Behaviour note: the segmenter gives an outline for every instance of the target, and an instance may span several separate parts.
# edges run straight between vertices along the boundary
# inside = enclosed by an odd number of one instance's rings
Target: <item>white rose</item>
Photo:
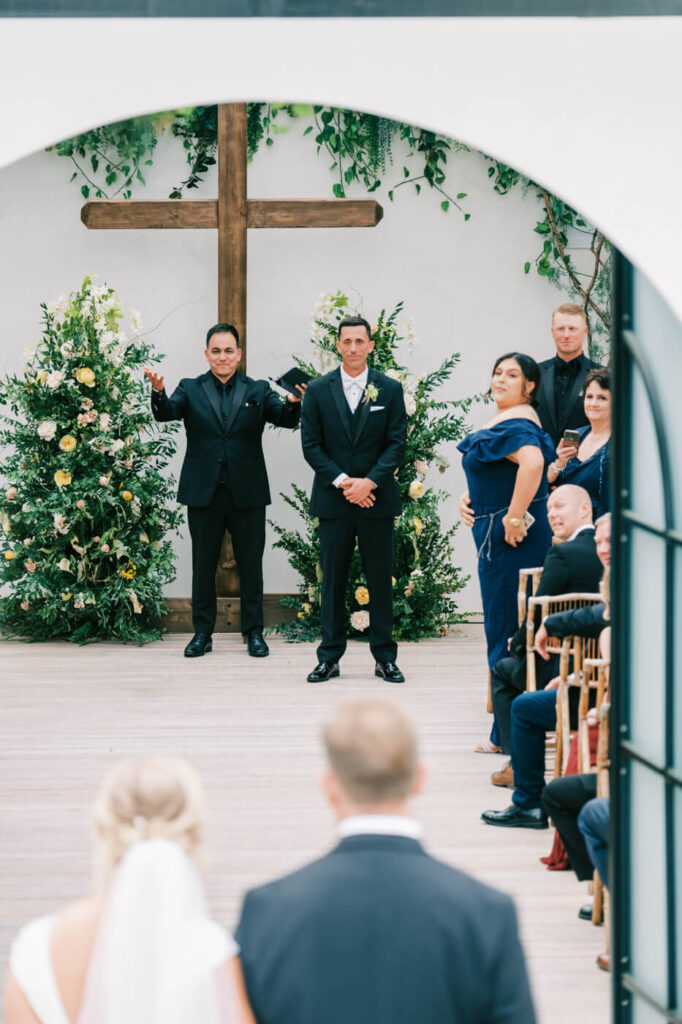
[[[394,369],[388,369],[385,374],[388,378],[395,380],[400,380],[400,375],[398,371]]]
[[[65,376],[64,371],[51,371],[48,375],[45,381],[46,385],[52,390],[56,390],[63,381]]]
[[[57,425],[55,421],[46,420],[40,424],[37,431],[40,438],[46,441],[52,440],[56,436]]]
[[[68,529],[65,520],[64,516],[56,512],[53,517],[53,524],[56,531],[62,534],[67,533]]]
[[[70,572],[70,562],[68,558],[64,557],[58,564],[58,568],[62,571],[66,572]]]
[[[121,451],[125,446],[124,440],[117,438],[110,444],[108,448],[109,454],[114,455]]]
[[[415,469],[418,474],[422,476],[426,476],[429,469],[429,465],[426,461],[422,460],[416,460],[414,464]]]
[[[99,426],[102,431],[106,431],[109,429],[111,418],[110,414],[106,413],[101,413],[99,419]]]
[[[104,487],[108,485],[109,483],[109,477],[105,475],[103,475],[99,477],[99,484]]]
[[[370,621],[369,612],[362,610],[354,612],[351,616],[350,621],[352,628],[359,631],[363,631],[369,627]]]
[[[413,395],[408,392],[404,392],[404,399],[405,409],[408,416],[412,415],[416,412],[417,406],[416,400]]]
[[[423,491],[423,484],[420,480],[416,479],[411,482],[409,489],[409,497],[413,500],[417,500],[421,495]]]
[[[60,351],[63,357],[67,359],[72,355],[73,351],[73,343],[70,341],[65,343],[61,346]]]

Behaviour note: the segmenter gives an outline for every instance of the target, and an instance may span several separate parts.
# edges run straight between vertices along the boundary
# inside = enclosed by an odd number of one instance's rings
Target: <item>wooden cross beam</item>
[[[81,211],[81,220],[89,229],[218,229],[218,320],[232,322],[237,326],[242,340],[244,369],[246,364],[246,315],[247,293],[246,238],[248,228],[323,228],[375,227],[383,217],[383,209],[375,200],[253,200],[247,198],[246,168],[247,164],[246,104],[223,104],[218,106],[218,198],[214,200],[115,201],[97,200],[86,202]]]

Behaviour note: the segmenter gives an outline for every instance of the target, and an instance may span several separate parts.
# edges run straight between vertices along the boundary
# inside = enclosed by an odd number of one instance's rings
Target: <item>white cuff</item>
[[[334,487],[339,488],[341,483],[348,478],[348,474],[344,473],[340,473],[332,482]]]

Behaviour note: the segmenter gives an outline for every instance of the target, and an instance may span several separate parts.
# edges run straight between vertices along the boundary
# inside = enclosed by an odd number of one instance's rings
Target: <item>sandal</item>
[[[488,739],[482,743],[478,744],[474,749],[474,752],[485,754],[502,754],[501,747],[491,743]]]

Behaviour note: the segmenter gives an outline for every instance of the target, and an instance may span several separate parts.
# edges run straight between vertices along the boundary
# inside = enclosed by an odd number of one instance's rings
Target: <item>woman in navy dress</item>
[[[580,441],[578,446],[570,444],[562,439],[557,448],[557,457],[548,470],[548,478],[551,485],[575,484],[587,490],[592,500],[594,521],[609,510],[609,476],[611,417],[611,395],[609,370],[601,368],[589,371],[584,380],[584,409],[590,425],[578,429]]]
[[[551,543],[552,534],[547,519],[546,501],[548,492],[546,467],[555,455],[551,438],[542,429],[535,409],[540,383],[540,374],[536,361],[523,353],[509,353],[498,358],[493,369],[490,392],[497,406],[492,420],[459,443],[468,489],[459,501],[462,521],[471,527],[478,554],[478,571],[482,597],[489,668],[508,655],[507,642],[518,627],[517,598],[520,569],[541,566]],[[490,741],[476,749],[482,752],[499,751],[497,729],[494,722]]]

